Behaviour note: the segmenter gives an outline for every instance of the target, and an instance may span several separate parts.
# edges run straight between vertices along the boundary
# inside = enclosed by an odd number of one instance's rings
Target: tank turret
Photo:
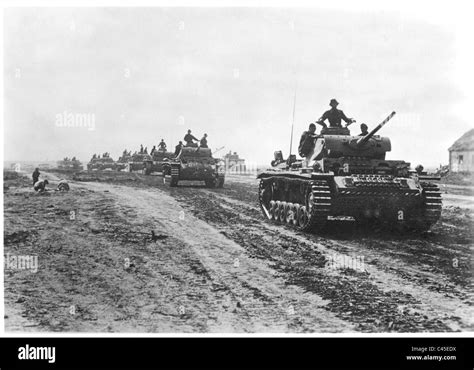
[[[394,110],[386,119],[375,128],[368,134],[360,138],[357,142],[357,146],[360,148],[364,145],[384,126],[396,113]]]
[[[386,119],[365,136],[352,136],[347,128],[342,128],[344,132],[340,132],[341,128],[336,128],[338,130],[337,134],[330,133],[331,128],[326,128],[322,130],[321,134],[315,137],[313,150],[308,155],[304,167],[313,168],[317,167],[324,172],[333,171],[338,174],[343,169],[345,173],[379,173],[375,166],[391,167],[387,162],[382,162],[374,163],[373,160],[378,161],[384,161],[387,152],[391,151],[391,143],[389,138],[375,135],[395,114],[393,111]],[[382,172],[384,173],[388,172],[386,168]],[[395,170],[396,166],[391,168]]]

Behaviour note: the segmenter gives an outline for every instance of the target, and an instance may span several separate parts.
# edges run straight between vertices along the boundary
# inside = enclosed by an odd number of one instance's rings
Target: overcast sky
[[[355,118],[358,123],[352,126],[353,134],[359,134],[359,124],[365,121],[371,129],[393,110],[398,113],[380,134],[391,137],[392,150],[387,159],[403,159],[415,165],[435,166],[449,162],[447,148],[468,129],[472,128],[471,113],[459,108],[467,98],[457,78],[459,55],[456,28],[393,11],[256,8],[21,8],[5,10],[4,48],[5,98],[4,160],[56,160],[66,156],[75,156],[87,162],[92,154],[107,151],[116,159],[123,149],[136,150],[141,143],[150,148],[162,138],[173,148],[189,127],[199,139],[206,131],[211,148],[236,151],[249,161],[268,164],[277,148],[288,154],[294,95],[296,90],[296,108],[293,153],[302,131],[325,111],[331,98],[336,98],[347,116]],[[87,114],[95,119],[95,130],[82,127],[59,127],[57,119],[62,113]]]

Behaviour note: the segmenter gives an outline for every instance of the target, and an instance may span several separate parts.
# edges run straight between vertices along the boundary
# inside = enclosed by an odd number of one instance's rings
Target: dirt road
[[[257,205],[257,184],[254,178],[229,178],[224,189],[207,189],[201,186],[182,186],[172,189],[158,177],[137,176],[129,181],[101,182],[72,182],[69,193],[51,192],[37,196],[26,184],[14,183],[5,194],[5,254],[38,256],[38,272],[25,269],[7,268],[5,274],[6,330],[149,332],[377,332],[464,331],[473,329],[472,308],[472,250],[471,207],[458,207],[455,200],[444,208],[442,219],[430,232],[423,235],[403,235],[374,230],[359,230],[350,222],[335,221],[319,235],[307,234],[270,224],[263,219]],[[57,177],[49,175],[54,185]]]

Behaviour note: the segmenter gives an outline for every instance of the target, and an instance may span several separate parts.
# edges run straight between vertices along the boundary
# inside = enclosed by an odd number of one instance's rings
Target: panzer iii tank
[[[125,171],[130,172],[129,164],[132,160],[132,156],[130,155],[125,151],[124,151],[122,155],[123,156],[120,156],[116,163],[116,170],[119,171]]]
[[[173,187],[177,186],[179,181],[204,181],[207,187],[223,187],[225,176],[225,168],[223,163],[212,157],[211,149],[207,148],[187,147],[183,147],[177,157],[170,162],[171,181],[169,185]]]
[[[70,172],[81,171],[83,170],[83,166],[81,162],[77,159],[74,156],[72,159],[66,158],[65,158],[61,161],[57,161],[57,169],[61,172]]]
[[[143,153],[134,153],[131,157],[128,163],[128,168],[130,173],[131,172],[138,171],[144,173],[145,169],[145,164],[146,162],[151,160],[151,156],[149,154]]]
[[[144,162],[145,170],[145,174],[148,175],[155,172],[159,172],[165,175],[170,175],[170,166],[171,160],[175,158],[174,152],[170,152],[159,150],[155,150],[149,159]]]
[[[110,157],[104,157],[102,158],[92,158],[90,162],[87,165],[87,170],[89,171],[93,171],[116,170],[117,166],[113,159]]]
[[[280,151],[275,152],[274,167],[259,174],[259,203],[264,216],[276,223],[287,224],[304,231],[319,230],[325,225],[330,217],[349,216],[362,223],[375,221],[388,226],[396,224],[408,228],[423,231],[427,230],[440,218],[442,201],[439,186],[429,181],[440,179],[410,170],[410,163],[400,160],[386,160],[386,153],[391,150],[390,138],[375,135],[396,113],[392,112],[383,122],[365,136],[351,136],[348,127],[323,128],[320,134],[312,137],[312,148],[303,160],[297,160],[295,155],[284,161]]]

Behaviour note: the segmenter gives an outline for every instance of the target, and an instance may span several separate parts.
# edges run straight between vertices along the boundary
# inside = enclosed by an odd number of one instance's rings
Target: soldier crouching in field
[[[41,181],[37,181],[34,185],[34,190],[41,193],[42,192],[44,192],[46,188],[46,185],[49,184],[48,180],[43,180]]]

